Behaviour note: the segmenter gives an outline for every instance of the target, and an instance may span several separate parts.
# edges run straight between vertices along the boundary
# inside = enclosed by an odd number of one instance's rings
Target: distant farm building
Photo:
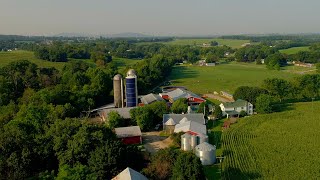
[[[187,90],[187,88],[183,86],[164,86],[166,87],[162,87],[162,91],[163,93],[167,93],[171,91],[173,91],[179,88],[179,89],[186,90]]]
[[[147,95],[141,97],[141,103],[144,105],[152,104],[152,103],[160,101],[164,101],[164,100],[160,95],[156,94],[153,94],[151,93]]]
[[[127,107],[123,108],[111,108],[98,110],[98,113],[102,121],[107,122],[108,120],[109,113],[113,111],[117,112],[123,119],[131,119],[130,112],[130,110],[136,108],[134,107]]]
[[[201,97],[198,95],[189,91],[182,89],[178,88],[174,90],[167,93],[160,93],[159,95],[164,99],[168,100],[172,103],[177,100],[181,98],[186,98],[188,102],[189,105],[196,105],[206,101],[206,100]]]
[[[234,99],[232,94],[230,94],[224,91],[220,91],[221,95],[222,96],[232,100]]]
[[[293,61],[294,66],[298,66],[303,67],[312,68],[313,66],[313,64],[309,63],[305,63],[297,61]]]
[[[189,132],[195,134],[207,134],[206,125],[206,121],[203,114],[199,113],[195,114],[164,114],[163,117],[163,128],[167,133],[180,132]]]
[[[248,115],[252,115],[253,113],[253,105],[251,103],[244,100],[238,99],[238,100],[234,102],[230,102],[222,103],[221,102],[220,107],[224,116],[227,116],[227,118],[237,116],[239,116],[241,111],[243,111],[247,113]]]
[[[117,175],[116,177],[112,178],[112,180],[148,180],[145,176],[138,172],[128,167],[129,168],[127,168]]]
[[[121,139],[123,143],[128,145],[131,144],[141,144],[142,142],[142,134],[139,126],[131,126],[129,127],[125,127],[115,128],[115,133],[117,137],[117,138]]]

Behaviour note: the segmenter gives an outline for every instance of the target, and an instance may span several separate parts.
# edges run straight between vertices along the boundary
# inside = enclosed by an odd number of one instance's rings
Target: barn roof
[[[128,167],[120,173],[115,177],[111,180],[147,180],[147,178],[145,176],[138,172]]]
[[[132,126],[128,127],[123,127],[115,128],[115,132],[118,138],[133,137],[138,136],[142,136],[142,134],[139,126]]]
[[[201,113],[196,113],[192,114],[164,114],[163,117],[163,121],[164,125],[171,117],[172,119],[175,123],[175,124],[179,124],[182,119],[185,118],[190,121],[194,121],[199,123],[202,124],[206,124],[206,122],[204,118],[204,115]]]
[[[142,95],[141,102],[144,104],[150,104],[157,101],[164,101],[162,97],[156,94],[150,93],[150,94],[143,96]]]
[[[189,131],[199,134],[207,134],[206,125],[204,125],[194,121],[189,121],[179,124],[176,125],[174,131],[175,133],[182,132],[189,132]]]
[[[206,100],[202,98],[198,95],[190,91],[188,91],[184,89],[176,88],[178,89],[176,89],[165,94],[162,95],[167,95],[174,101],[178,100],[176,99],[184,98],[188,98],[192,97],[201,99],[205,101]]]
[[[130,114],[130,110],[136,107],[126,107],[124,108],[115,108],[103,109],[99,111],[98,110],[99,115],[101,115],[105,117],[109,116],[108,115],[111,111],[115,111],[118,112],[121,117],[125,119],[129,119],[131,118]]]

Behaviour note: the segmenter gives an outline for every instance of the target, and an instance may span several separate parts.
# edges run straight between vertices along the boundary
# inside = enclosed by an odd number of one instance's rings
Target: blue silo
[[[137,106],[138,102],[137,82],[137,78],[136,73],[133,69],[131,69],[127,72],[126,83],[126,106],[129,107],[133,107]]]

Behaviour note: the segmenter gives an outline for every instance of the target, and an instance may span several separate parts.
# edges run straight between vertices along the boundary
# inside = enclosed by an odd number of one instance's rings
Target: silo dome
[[[197,156],[199,157],[202,164],[203,165],[211,165],[215,163],[216,159],[216,146],[214,146],[206,142],[204,142],[195,147],[196,155]]]
[[[130,69],[129,71],[128,69],[127,76],[136,76],[137,74],[135,70],[134,69]]]
[[[113,80],[118,81],[122,79],[122,76],[119,74],[118,74],[114,76]]]

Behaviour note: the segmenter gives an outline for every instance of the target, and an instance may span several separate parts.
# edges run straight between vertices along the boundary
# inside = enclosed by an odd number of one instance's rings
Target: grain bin
[[[118,74],[114,76],[113,81],[114,98],[114,106],[118,108],[122,108],[124,103],[123,100],[123,85],[122,76],[119,74]]]
[[[215,163],[216,159],[216,146],[214,146],[206,142],[204,142],[195,147],[195,153],[198,158],[199,157],[202,164],[203,165],[211,165]]]
[[[129,107],[133,107],[137,106],[138,102],[138,98],[137,83],[137,76],[135,70],[131,69],[127,72],[126,83],[126,106]]]
[[[193,149],[198,145],[197,140],[197,136],[195,135],[191,135],[190,140],[191,149]]]
[[[188,133],[186,133],[182,135],[181,138],[181,149],[184,151],[188,151],[192,150],[191,147],[190,141],[191,137],[192,136]]]

